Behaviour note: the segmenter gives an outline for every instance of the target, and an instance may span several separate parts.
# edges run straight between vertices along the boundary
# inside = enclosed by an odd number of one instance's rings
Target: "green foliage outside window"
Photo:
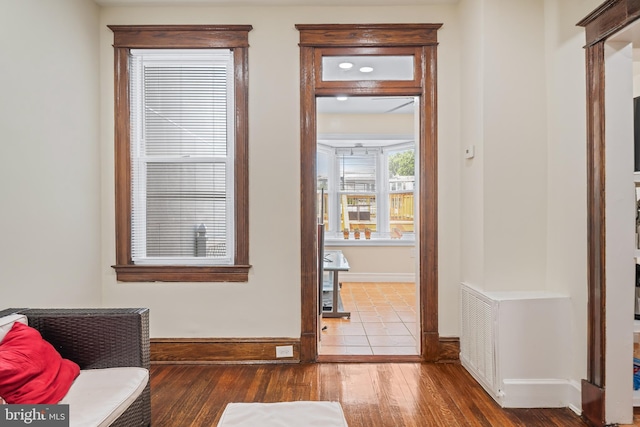
[[[391,176],[415,176],[415,154],[414,150],[405,150],[407,151],[402,151],[389,156],[389,172]]]

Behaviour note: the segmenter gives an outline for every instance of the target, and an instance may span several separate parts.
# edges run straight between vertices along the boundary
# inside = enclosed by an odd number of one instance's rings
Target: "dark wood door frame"
[[[439,356],[438,312],[437,191],[437,130],[436,61],[437,31],[443,24],[384,24],[366,25],[329,24],[325,25],[295,25],[300,33],[301,78],[300,82],[301,108],[301,305],[300,362],[315,362],[317,358],[318,321],[317,268],[316,241],[317,237],[316,196],[316,95],[335,95],[339,89],[348,89],[350,94],[367,95],[408,95],[419,96],[420,101],[419,176],[419,270],[421,341],[421,361],[437,361]],[[386,49],[395,47],[403,49],[411,48],[417,52],[416,57],[419,61],[414,68],[421,72],[413,82],[363,82],[323,83],[319,73],[321,69],[319,49],[339,49],[347,53],[351,49],[368,49],[372,53],[377,48]]]
[[[640,0],[608,0],[577,24],[585,28],[586,36],[587,131],[587,161],[588,265],[587,348],[588,346],[587,371],[587,378],[582,381],[582,404],[583,416],[591,425],[602,426],[606,425],[605,408],[606,373],[605,367],[606,357],[605,349],[606,337],[606,279],[605,270],[606,248],[605,211],[605,149],[606,145],[605,132],[605,43],[607,38],[621,30],[640,17]]]

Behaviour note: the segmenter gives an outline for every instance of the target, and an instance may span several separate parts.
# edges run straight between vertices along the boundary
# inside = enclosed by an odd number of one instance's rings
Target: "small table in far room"
[[[324,252],[323,267],[324,271],[329,272],[332,280],[325,282],[323,280],[323,294],[327,293],[331,293],[331,302],[332,300],[331,310],[324,310],[324,306],[323,309],[322,316],[326,318],[338,318],[345,317],[350,318],[351,313],[345,311],[340,296],[340,287],[338,275],[339,271],[348,271],[350,268],[348,261],[340,250],[328,250]]]

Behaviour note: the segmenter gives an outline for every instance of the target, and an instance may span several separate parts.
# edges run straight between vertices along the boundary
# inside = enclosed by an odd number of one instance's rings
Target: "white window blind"
[[[376,168],[377,152],[358,154],[354,154],[351,152],[342,152],[340,158],[340,172],[341,182],[340,189],[343,191],[375,192],[376,188]]]
[[[133,262],[137,264],[198,265],[219,265],[232,264],[234,251],[233,173],[234,145],[233,67],[231,50],[225,49],[187,50],[148,50],[131,50],[130,70],[132,207],[131,237]]]

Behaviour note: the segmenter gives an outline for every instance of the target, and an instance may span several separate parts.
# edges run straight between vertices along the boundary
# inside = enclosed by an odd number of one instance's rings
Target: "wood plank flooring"
[[[342,405],[349,427],[454,427],[458,426],[507,427],[513,426],[536,427],[570,427],[587,425],[570,409],[501,409],[460,364],[382,363],[321,363],[315,364],[211,365],[151,365],[152,427],[186,427],[215,426],[226,404],[230,402],[271,402],[305,400],[339,401]]]

